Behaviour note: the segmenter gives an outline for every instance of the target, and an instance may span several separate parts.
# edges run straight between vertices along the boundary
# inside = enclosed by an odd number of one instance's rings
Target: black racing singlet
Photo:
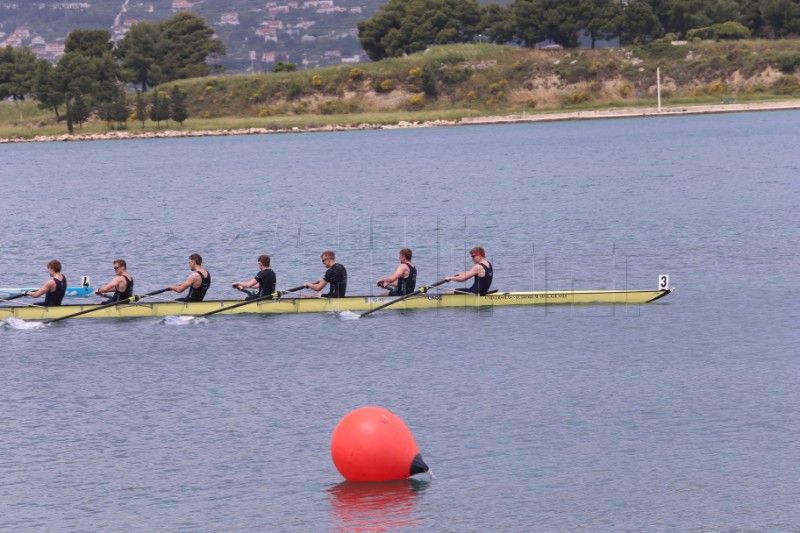
[[[252,299],[265,297],[275,292],[276,284],[276,274],[272,269],[266,268],[260,271],[256,274],[255,278],[259,283],[259,290],[257,294],[248,297],[247,299]]]
[[[206,277],[203,277],[201,273],[197,272],[201,277],[201,284],[198,288],[190,287],[187,296],[181,301],[190,302],[202,302],[209,287],[210,287],[211,279],[210,273],[207,272]]]
[[[397,281],[397,285],[396,290],[392,291],[392,295],[403,296],[414,292],[416,283],[417,273],[416,267],[412,263],[407,263],[409,270],[409,276],[405,278],[400,277]]]
[[[327,270],[323,279],[329,283],[330,289],[329,293],[325,296],[329,298],[337,298],[344,297],[346,292],[347,278],[347,273],[345,267],[337,262]]]
[[[64,275],[60,281],[58,278],[52,278],[56,285],[56,289],[54,291],[46,293],[44,302],[44,306],[49,307],[56,306],[60,306],[65,295],[67,287],[67,280]]]
[[[115,291],[114,295],[107,302],[115,302],[131,298],[133,294],[134,281],[131,275],[126,276],[122,276],[126,278],[127,282],[126,291]]]
[[[485,271],[485,276],[481,278],[482,277],[475,276],[473,285],[466,292],[484,295],[489,291],[492,282],[493,274],[493,268],[490,262],[488,267],[482,263],[478,264],[483,267]]]

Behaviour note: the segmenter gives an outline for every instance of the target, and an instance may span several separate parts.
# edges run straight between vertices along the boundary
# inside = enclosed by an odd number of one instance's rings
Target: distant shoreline
[[[222,130],[170,130],[139,132],[127,130],[85,134],[38,136],[31,138],[0,138],[0,144],[50,142],[166,138],[173,138],[293,133],[400,129],[430,127],[522,123],[623,118],[652,117],[790,110],[800,110],[800,99],[781,102],[754,103],[736,104],[737,103],[693,106],[662,107],[661,112],[656,108],[630,108],[622,109],[494,116],[466,117],[459,120],[432,120],[421,122],[401,121],[395,124],[331,125],[313,128],[294,127],[289,129],[249,128]]]

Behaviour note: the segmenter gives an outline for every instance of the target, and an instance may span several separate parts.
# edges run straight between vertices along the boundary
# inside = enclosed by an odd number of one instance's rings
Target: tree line
[[[513,43],[528,47],[550,41],[567,49],[579,46],[582,34],[588,36],[593,47],[598,40],[620,39],[622,44],[644,44],[671,34],[674,38],[747,38],[751,36],[774,38],[800,35],[800,2],[796,0],[631,0],[624,2],[617,0],[516,0],[505,6],[496,3],[480,6],[476,0],[388,0],[373,17],[358,24],[360,44],[373,61],[422,51],[430,45],[482,41],[500,44]]]
[[[0,49],[0,99],[22,100],[34,94],[40,107],[54,111],[58,120],[65,120],[70,133],[93,113],[103,120],[122,124],[127,121],[131,106],[126,89],[129,83],[137,88],[133,109],[143,124],[146,117],[158,123],[170,119],[182,123],[188,116],[188,108],[184,94],[176,87],[169,91],[155,91],[149,100],[143,94],[148,88],[179,79],[208,75],[211,71],[206,59],[226,53],[224,44],[213,36],[213,31],[200,16],[184,11],[159,23],[141,22],[134,24],[124,38],[114,44],[108,30],[73,30],[65,42],[64,54],[55,65],[46,60],[38,59],[33,51],[25,47]]]

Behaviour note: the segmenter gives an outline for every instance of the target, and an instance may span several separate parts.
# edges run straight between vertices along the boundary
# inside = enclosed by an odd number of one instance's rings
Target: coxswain
[[[321,255],[322,263],[327,269],[323,278],[315,283],[305,283],[304,287],[317,291],[321,291],[325,287],[330,284],[329,293],[323,296],[330,298],[340,298],[345,296],[347,281],[347,273],[345,267],[335,261],[335,255],[333,251],[326,250]]]
[[[178,285],[171,285],[166,288],[175,292],[180,293],[189,288],[189,291],[186,297],[177,299],[176,301],[189,302],[202,302],[211,283],[211,278],[210,274],[206,269],[202,267],[202,258],[199,254],[195,253],[189,256],[189,267],[192,272],[182,284]]]
[[[390,291],[383,295],[396,296],[403,296],[412,293],[415,289],[417,275],[417,271],[415,265],[411,261],[413,253],[411,249],[407,248],[402,248],[399,253],[400,263],[393,274],[382,278],[378,280],[377,285]]]
[[[113,263],[113,267],[115,274],[114,278],[108,283],[95,291],[98,296],[104,296],[114,290],[114,294],[110,296],[106,303],[116,302],[129,299],[133,296],[133,292],[134,280],[131,274],[127,272],[127,267],[125,259],[116,259]]]
[[[259,289],[257,293],[246,297],[245,300],[250,300],[260,298],[265,298],[275,292],[276,286],[276,274],[270,267],[270,255],[261,255],[258,259],[258,263],[259,271],[252,280],[245,282],[233,282],[232,287],[239,290],[258,287]]]
[[[66,293],[67,285],[67,278],[61,273],[62,265],[58,260],[53,259],[47,265],[50,277],[38,290],[31,292],[24,292],[25,296],[37,298],[45,294],[45,298],[43,302],[35,302],[35,305],[41,305],[48,307],[60,306]]]
[[[493,275],[493,268],[491,263],[486,258],[485,250],[480,246],[476,246],[469,251],[474,265],[470,270],[463,272],[459,272],[454,275],[444,278],[448,281],[462,282],[474,277],[473,285],[471,287],[455,289],[449,293],[470,293],[483,295],[488,293],[492,283]]]

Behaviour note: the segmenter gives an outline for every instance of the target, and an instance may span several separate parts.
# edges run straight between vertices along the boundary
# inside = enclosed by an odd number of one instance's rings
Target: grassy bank
[[[714,104],[735,99],[737,103],[756,103],[800,98],[800,40],[763,41],[755,40],[730,42],[656,43],[646,47],[623,49],[545,51],[484,44],[436,46],[423,53],[378,62],[295,72],[223,76],[186,80],[176,83],[188,94],[191,118],[181,127],[171,123],[160,128],[195,130],[263,127],[275,129],[353,124],[388,124],[400,121],[452,120],[477,116],[564,112],[654,106],[656,101],[656,68],[660,69],[663,106],[684,106]],[[52,113],[39,110],[33,102],[0,105],[0,137],[27,137],[64,134],[66,125],[56,122]],[[94,133],[108,130],[104,122],[90,121],[75,133]],[[131,131],[141,130],[141,123],[131,119],[126,128]],[[148,121],[145,132],[160,129]]]

